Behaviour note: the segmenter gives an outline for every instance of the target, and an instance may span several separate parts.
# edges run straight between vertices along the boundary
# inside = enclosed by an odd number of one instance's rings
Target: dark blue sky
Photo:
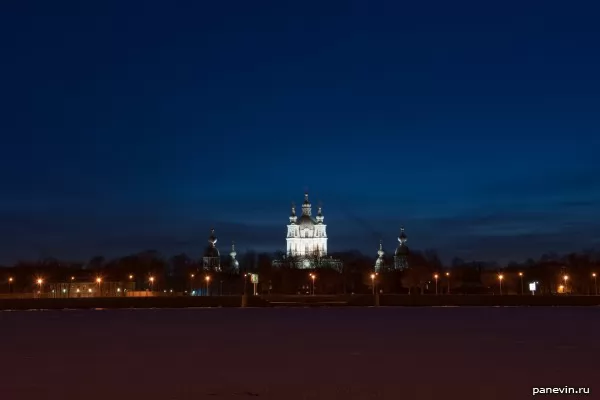
[[[283,250],[290,203],[300,201],[307,188],[315,205],[322,201],[331,252],[354,248],[375,254],[380,236],[386,249],[392,252],[401,223],[405,225],[412,248],[437,248],[443,257],[507,260],[598,246],[600,239],[600,27],[594,2],[535,1],[501,2],[395,1],[315,2],[264,1],[80,1],[4,1],[0,15],[0,130],[2,134],[0,165],[0,263],[49,256],[83,260],[97,254],[115,256],[152,248],[170,255],[181,251],[200,256],[211,226],[216,227],[222,250],[233,239],[240,249]]]

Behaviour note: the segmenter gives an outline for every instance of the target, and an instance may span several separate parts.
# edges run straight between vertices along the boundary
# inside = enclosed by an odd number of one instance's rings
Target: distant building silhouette
[[[238,273],[239,273],[239,261],[236,259],[237,253],[235,250],[235,242],[232,241],[230,256],[231,260],[230,261],[230,268],[231,272]]]
[[[394,269],[399,270],[403,270],[408,268],[408,260],[409,250],[406,244],[407,238],[406,233],[405,235],[404,227],[401,227],[401,231],[398,240],[399,244],[395,251],[394,260]]]
[[[44,293],[43,297],[60,298],[75,298],[98,297],[117,297],[134,296],[139,295],[139,292],[135,292],[136,288],[135,282],[127,281],[102,281],[98,282],[97,278],[85,277],[88,279],[73,279],[66,281],[53,282],[48,285],[48,290]]]
[[[205,250],[203,258],[203,269],[206,271],[212,271],[219,272],[221,271],[220,258],[220,254],[218,249],[216,246],[217,240],[218,240],[215,234],[215,230],[211,228],[211,234],[208,240],[209,243]]]
[[[375,263],[374,269],[376,273],[378,273],[382,272],[385,268],[385,261],[384,259],[385,253],[382,246],[382,242],[380,239],[379,249],[377,253],[378,257]]]

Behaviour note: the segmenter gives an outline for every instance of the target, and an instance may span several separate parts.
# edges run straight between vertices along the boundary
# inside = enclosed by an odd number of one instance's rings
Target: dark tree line
[[[37,279],[42,278],[45,283],[56,282],[67,282],[72,279],[92,281],[100,276],[105,281],[119,282],[134,281],[138,290],[172,291],[180,293],[206,287],[206,276],[210,277],[210,294],[239,294],[245,289],[250,290],[251,285],[246,274],[254,273],[259,275],[258,291],[262,293],[301,294],[310,292],[311,283],[310,272],[315,274],[315,290],[316,294],[368,293],[374,290],[385,293],[431,294],[436,292],[436,279],[438,293],[487,294],[500,294],[499,276],[502,275],[502,294],[529,292],[529,282],[537,282],[537,292],[542,295],[563,291],[574,294],[596,294],[594,273],[600,273],[600,254],[590,251],[564,255],[546,254],[536,260],[530,259],[521,263],[513,262],[502,266],[495,263],[467,261],[455,258],[446,266],[434,250],[411,251],[408,257],[409,269],[402,271],[393,271],[393,256],[386,256],[384,267],[373,280],[374,267],[376,256],[363,254],[357,251],[350,251],[331,254],[333,258],[341,260],[344,264],[341,272],[328,268],[309,270],[281,266],[275,267],[272,262],[282,257],[282,252],[260,253],[249,251],[238,256],[240,271],[232,271],[229,256],[222,256],[222,272],[203,270],[202,260],[182,254],[167,258],[155,251],[146,251],[110,260],[98,255],[85,262],[68,262],[50,258],[34,261],[21,261],[12,266],[0,268],[0,291],[27,292],[35,289]]]

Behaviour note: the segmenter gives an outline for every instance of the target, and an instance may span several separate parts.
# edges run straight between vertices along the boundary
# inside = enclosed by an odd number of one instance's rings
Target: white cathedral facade
[[[293,204],[287,227],[287,249],[286,254],[290,257],[323,257],[327,255],[327,240],[326,226],[323,222],[324,218],[321,207],[318,208],[318,212],[315,219],[312,216],[312,206],[308,198],[308,193],[305,193],[305,197],[302,206],[302,215],[298,218],[296,215],[295,207]]]
[[[308,197],[308,193],[305,193],[302,208],[302,214],[298,217],[296,214],[296,207],[292,205],[291,213],[287,227],[286,246],[286,252],[283,259],[273,261],[273,265],[279,267],[285,266],[306,269],[321,268],[325,267],[334,269],[338,271],[342,270],[342,262],[327,256],[328,252],[328,238],[322,208],[318,207],[316,216],[312,217],[312,206]]]

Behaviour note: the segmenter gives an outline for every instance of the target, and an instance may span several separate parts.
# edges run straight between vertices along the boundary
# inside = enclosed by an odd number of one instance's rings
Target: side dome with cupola
[[[409,249],[407,245],[406,246],[407,238],[405,232],[404,227],[401,227],[401,231],[398,237],[398,241],[399,243],[395,251],[394,262],[394,268],[398,270],[402,270],[408,268],[408,261]]]

